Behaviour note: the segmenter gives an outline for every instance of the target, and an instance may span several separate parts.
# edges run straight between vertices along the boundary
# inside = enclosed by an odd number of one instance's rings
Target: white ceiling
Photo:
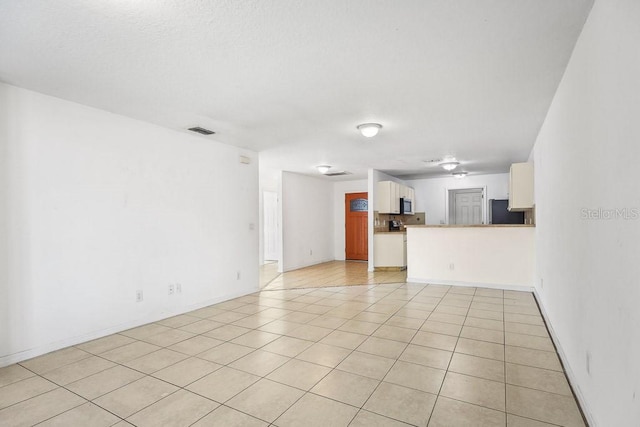
[[[214,140],[259,151],[263,166],[316,175],[315,165],[326,164],[352,172],[351,179],[364,177],[369,167],[406,177],[442,175],[441,167],[426,167],[421,161],[454,154],[469,173],[507,172],[510,162],[526,161],[593,0],[219,0],[215,1],[173,0],[0,0],[0,81],[176,129],[199,125],[215,130]],[[373,121],[385,126],[377,137],[368,140],[357,133],[356,124]]]

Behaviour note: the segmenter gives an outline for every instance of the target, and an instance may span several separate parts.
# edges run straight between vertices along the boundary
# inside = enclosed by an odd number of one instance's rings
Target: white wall
[[[22,89],[0,83],[0,152],[2,160],[0,179],[0,226],[3,231],[0,247],[0,313],[0,366],[8,363],[258,289],[258,229],[248,227],[258,221],[257,161],[254,153]],[[182,293],[168,296],[168,284],[182,284]],[[240,153],[253,159],[250,165],[239,164]],[[135,303],[137,289],[144,291],[144,302]]]
[[[279,193],[281,212],[282,254],[281,263],[283,272],[319,263],[330,261],[334,259],[334,239],[333,183],[329,181],[289,172],[282,172],[280,195]]]
[[[9,343],[10,337],[16,333],[9,330],[18,327],[11,324],[12,319],[9,314],[9,245],[8,235],[10,227],[9,220],[9,184],[10,180],[9,173],[9,118],[8,114],[3,114],[2,112],[8,111],[9,104],[7,98],[0,93],[0,367],[3,366],[2,357],[10,352]],[[5,89],[0,85],[0,92]]]
[[[595,1],[537,140],[534,151],[537,219],[537,291],[579,395],[593,426],[639,426],[640,422],[640,264],[640,222],[639,218],[585,219],[583,209],[640,209],[640,180],[637,173],[640,160],[640,36],[640,3],[636,0]]]
[[[535,258],[535,231],[533,227],[506,227],[502,226],[476,227],[437,227],[409,226],[407,234],[408,282],[471,286],[479,286],[493,288],[531,291],[533,286]]]
[[[354,180],[352,181],[347,181],[335,182],[333,185],[334,199],[333,197],[334,215],[334,260],[345,260],[346,256],[345,247],[346,249],[345,232],[345,194],[349,193],[368,192],[367,180]]]
[[[447,191],[451,189],[474,188],[487,188],[486,202],[491,199],[508,199],[509,173],[503,173],[501,174],[472,175],[462,179],[458,179],[454,177],[421,179],[415,180],[406,180],[407,185],[415,189],[416,206],[414,210],[417,212],[426,212],[426,224],[430,225],[447,224],[446,210]]]

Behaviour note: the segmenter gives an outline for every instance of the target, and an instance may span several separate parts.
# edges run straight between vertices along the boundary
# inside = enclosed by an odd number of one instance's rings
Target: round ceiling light
[[[459,172],[455,172],[451,174],[456,178],[460,179],[465,178],[468,173],[469,172],[463,171],[457,171]]]
[[[316,167],[319,173],[324,174],[325,174],[330,170],[331,166],[327,165],[320,165]]]
[[[368,137],[373,137],[377,135],[379,131],[382,127],[383,126],[377,123],[365,123],[357,126],[357,128],[361,133],[363,136]]]
[[[450,171],[456,168],[460,163],[456,161],[448,161],[439,164],[441,167],[448,171]]]

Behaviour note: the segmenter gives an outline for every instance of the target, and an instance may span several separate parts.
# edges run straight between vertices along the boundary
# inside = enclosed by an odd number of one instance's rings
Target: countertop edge
[[[403,226],[407,229],[410,228],[535,228],[535,224],[491,224],[469,225],[441,225],[407,225]]]
[[[374,231],[374,234],[406,234],[406,230],[401,230],[403,231]]]

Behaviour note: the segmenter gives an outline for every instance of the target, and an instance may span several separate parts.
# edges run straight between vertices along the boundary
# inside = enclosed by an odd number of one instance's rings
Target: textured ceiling
[[[443,174],[438,166],[426,167],[421,161],[453,153],[470,173],[506,172],[511,162],[526,160],[593,0],[306,0],[228,0],[206,1],[110,0],[0,0],[0,81],[179,130],[198,125],[215,130],[214,140],[259,151],[263,166],[313,174],[315,165],[326,164],[355,173],[350,178],[365,177],[367,167],[407,176]],[[373,120],[385,126],[377,137],[367,140],[356,132],[355,125]]]

